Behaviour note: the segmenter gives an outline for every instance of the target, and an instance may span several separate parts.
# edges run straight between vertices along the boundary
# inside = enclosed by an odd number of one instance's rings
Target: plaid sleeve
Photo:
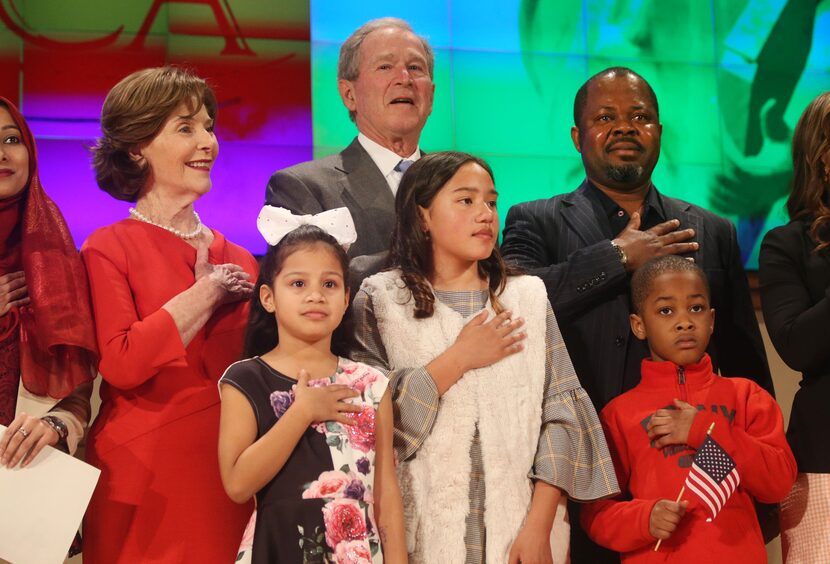
[[[425,367],[405,368],[392,369],[379,332],[371,298],[365,289],[360,289],[353,302],[353,310],[355,333],[355,347],[352,353],[352,360],[365,363],[380,369],[387,375],[392,392],[394,415],[394,444],[399,460],[406,460],[412,457],[430,434],[438,413],[440,396],[431,376]]]
[[[582,389],[572,364],[552,309],[548,304],[547,316],[546,379],[542,426],[531,478],[544,481],[565,491],[571,499],[578,501],[590,501],[610,496],[619,492],[612,461],[597,414],[586,392]]]

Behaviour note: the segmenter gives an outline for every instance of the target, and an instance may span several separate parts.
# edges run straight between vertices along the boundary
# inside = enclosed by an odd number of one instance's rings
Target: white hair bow
[[[257,228],[269,245],[273,246],[277,244],[290,232],[303,225],[313,225],[318,227],[335,238],[340,245],[346,250],[356,241],[357,236],[351,215],[346,206],[326,211],[313,215],[294,215],[286,208],[264,205],[257,219]]]

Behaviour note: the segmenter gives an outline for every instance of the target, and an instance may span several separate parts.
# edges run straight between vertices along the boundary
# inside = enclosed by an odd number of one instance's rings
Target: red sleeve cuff
[[[715,420],[716,415],[706,410],[698,411],[694,418],[688,437],[687,444],[696,449],[700,448],[705,439],[710,426]]]
[[[642,513],[638,519],[640,527],[640,538],[647,542],[652,542],[654,539],[650,532],[650,517],[654,507],[659,500],[660,499],[655,499],[651,500],[642,500]]]
[[[148,323],[142,330],[148,337],[148,346],[156,353],[151,356],[151,368],[158,369],[165,367],[182,367],[187,365],[187,352],[172,315],[165,308],[160,308],[141,322]]]

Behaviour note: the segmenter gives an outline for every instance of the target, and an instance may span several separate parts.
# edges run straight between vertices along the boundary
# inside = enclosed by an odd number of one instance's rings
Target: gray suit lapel
[[[341,152],[342,166],[338,168],[346,175],[341,181],[342,190],[363,210],[379,210],[394,213],[394,198],[385,179],[371,158],[356,139]]]
[[[592,245],[608,238],[602,231],[598,224],[593,208],[589,199],[585,196],[584,192],[588,187],[586,182],[585,182],[575,191],[566,195],[563,199],[562,215],[569,227],[583,242],[587,246]]]

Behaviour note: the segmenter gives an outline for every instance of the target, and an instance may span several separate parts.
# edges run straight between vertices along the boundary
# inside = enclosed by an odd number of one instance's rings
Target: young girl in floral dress
[[[269,245],[255,290],[247,334],[244,360],[230,366],[220,381],[222,404],[219,446],[220,471],[227,494],[240,504],[256,495],[252,550],[242,547],[255,563],[288,562],[406,562],[401,500],[394,468],[392,444],[393,425],[391,401],[387,393],[387,378],[371,367],[336,356],[331,350],[332,334],[340,324],[348,303],[346,246],[356,239],[350,216],[345,208],[310,216],[292,216],[287,210],[265,206],[257,222]]]

